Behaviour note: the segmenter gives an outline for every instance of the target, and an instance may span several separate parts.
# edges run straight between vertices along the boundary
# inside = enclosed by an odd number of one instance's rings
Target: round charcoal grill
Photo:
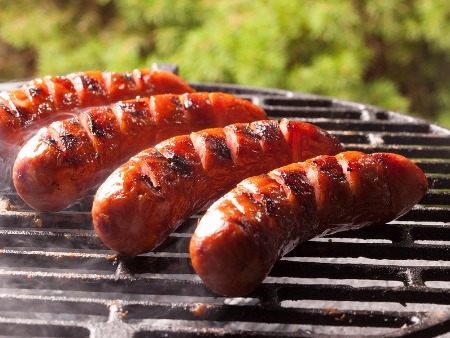
[[[326,129],[339,138],[348,150],[397,152],[414,160],[426,172],[431,188],[419,205],[399,219],[388,224],[312,240],[301,245],[276,264],[270,275],[255,292],[244,298],[226,298],[215,295],[203,285],[191,267],[187,247],[199,215],[188,220],[155,252],[133,258],[118,258],[97,239],[93,231],[90,216],[91,196],[64,212],[43,214],[36,213],[24,204],[14,191],[2,191],[0,198],[0,335],[12,336],[169,337],[293,337],[380,336],[389,337],[412,336],[435,336],[450,332],[450,170],[450,131],[430,123],[373,106],[281,90],[254,88],[225,84],[191,83],[198,91],[222,91],[235,94],[262,106],[273,120],[284,117],[310,122]],[[12,88],[18,84],[7,83],[1,89]]]

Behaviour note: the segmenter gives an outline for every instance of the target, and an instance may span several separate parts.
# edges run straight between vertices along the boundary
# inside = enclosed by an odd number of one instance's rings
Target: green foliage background
[[[154,62],[172,62],[180,66],[182,76],[189,81],[227,82],[255,86],[282,88],[337,97],[371,104],[424,117],[450,127],[450,7],[447,0],[226,0],[84,0],[80,1],[46,0],[35,1],[19,0],[0,0],[0,79],[4,80],[91,69],[127,70],[147,66]]]

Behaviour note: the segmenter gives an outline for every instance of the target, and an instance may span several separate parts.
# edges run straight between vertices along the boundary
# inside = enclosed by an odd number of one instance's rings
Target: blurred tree
[[[16,54],[15,58],[22,61],[29,76],[68,72],[83,69],[101,69],[124,70],[148,65],[156,61],[180,64],[182,76],[191,81],[217,81],[267,87],[275,87],[339,97],[350,100],[370,103],[390,109],[421,115],[429,119],[439,119],[450,127],[450,39],[450,7],[445,0],[404,0],[392,1],[348,0],[344,1],[310,0],[285,1],[281,0],[156,0],[86,0],[71,2],[62,0],[14,1],[0,0],[0,37],[7,45],[0,43],[0,54],[6,50],[27,51],[23,54]],[[0,68],[0,78],[24,76],[25,72],[14,65]]]
[[[34,72],[35,67],[36,55],[32,48],[18,49],[9,44],[5,42],[0,38],[0,81],[7,81],[11,79],[18,78],[25,78]]]

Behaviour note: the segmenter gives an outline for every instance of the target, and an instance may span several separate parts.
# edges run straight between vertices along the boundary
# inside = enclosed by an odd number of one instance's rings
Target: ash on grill
[[[408,335],[429,336],[450,332],[450,260],[448,256],[450,242],[450,131],[427,122],[372,106],[286,91],[219,84],[192,83],[198,91],[225,91],[244,97],[262,106],[273,119],[288,117],[313,123],[338,136],[348,149],[368,152],[389,151],[404,155],[416,161],[426,173],[430,184],[430,190],[418,206],[401,218],[386,225],[342,233],[301,244],[278,263],[260,288],[246,298],[219,298],[202,284],[191,267],[187,247],[199,215],[185,222],[157,251],[131,259],[118,258],[98,241],[93,231],[90,216],[91,196],[64,212],[45,214],[36,213],[27,207],[13,190],[3,190],[0,199],[0,332],[5,335],[24,336],[55,336],[186,337],[228,337],[237,335],[255,337],[370,335],[395,337]]]

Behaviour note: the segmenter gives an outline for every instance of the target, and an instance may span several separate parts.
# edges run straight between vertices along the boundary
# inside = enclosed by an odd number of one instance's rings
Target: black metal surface
[[[337,135],[349,150],[397,152],[414,159],[427,174],[431,189],[419,205],[401,218],[386,225],[338,234],[302,244],[277,264],[262,286],[246,298],[230,298],[218,297],[203,286],[190,265],[187,247],[198,216],[191,218],[155,252],[130,259],[118,258],[100,243],[93,231],[89,213],[92,196],[64,212],[40,215],[27,207],[13,191],[1,193],[0,199],[0,335],[12,336],[171,337],[262,337],[385,336],[438,336],[450,331],[450,170],[450,131],[427,122],[372,106],[285,91],[220,84],[193,83],[196,90],[225,91],[239,95],[261,105],[272,118],[288,117],[314,123]]]

